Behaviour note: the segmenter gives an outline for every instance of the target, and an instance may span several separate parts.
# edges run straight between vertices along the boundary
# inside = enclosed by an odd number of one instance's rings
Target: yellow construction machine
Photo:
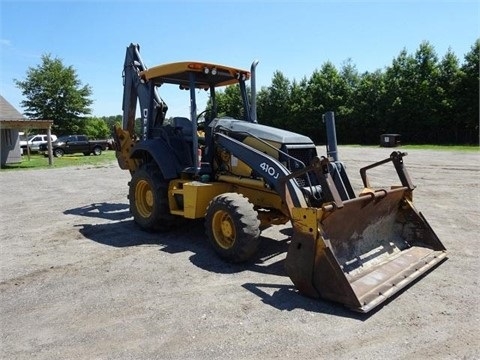
[[[190,219],[204,218],[207,237],[220,257],[233,262],[246,261],[254,255],[259,245],[261,230],[270,225],[292,222],[293,232],[285,262],[286,272],[301,293],[338,302],[360,312],[368,312],[446,258],[446,250],[421,213],[416,210],[412,202],[413,186],[403,162],[404,153],[395,151],[386,159],[360,170],[365,189],[356,197],[342,163],[338,160],[333,112],[324,114],[328,135],[327,156],[318,156],[315,144],[306,136],[258,124],[256,114],[255,61],[249,70],[196,61],[172,63],[147,68],[141,58],[138,44],[127,46],[124,68],[123,127],[115,127],[117,160],[121,168],[130,171],[132,178],[129,184],[130,212],[141,229],[166,231]],[[190,117],[166,118],[167,106],[157,93],[157,87],[173,84],[189,93]],[[228,85],[238,85],[243,101],[243,119],[218,116],[215,90]],[[367,170],[387,163],[393,164],[399,178],[398,183],[388,188],[375,189],[370,187]],[[197,115],[196,94],[199,88],[210,92],[208,116]],[[140,106],[137,120],[137,101]],[[250,81],[250,94],[246,81]]]

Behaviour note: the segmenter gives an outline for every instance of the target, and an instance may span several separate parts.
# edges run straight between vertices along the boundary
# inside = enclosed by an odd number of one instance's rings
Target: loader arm
[[[221,146],[244,162],[256,172],[262,176],[267,184],[280,195],[282,199],[288,206],[289,212],[294,207],[307,207],[307,203],[305,197],[302,192],[295,179],[290,177],[291,173],[282,163],[270,156],[225,134],[217,132],[215,136],[216,143]]]
[[[339,208],[343,207],[343,201],[336,185],[335,181],[330,172],[332,165],[327,158],[320,159],[317,157],[313,158],[310,164],[294,172],[292,172],[288,169],[278,160],[266,154],[223,133],[217,132],[215,136],[217,144],[223,147],[244,162],[253,170],[258,174],[262,176],[269,187],[278,193],[283,202],[287,205],[290,217],[292,220],[292,208],[307,208],[312,206],[312,194],[316,192],[321,199],[317,198],[315,202],[325,208]],[[302,188],[298,184],[296,179],[307,173],[313,174],[320,185],[316,186],[309,185]],[[299,160],[295,159],[296,163],[301,163]]]

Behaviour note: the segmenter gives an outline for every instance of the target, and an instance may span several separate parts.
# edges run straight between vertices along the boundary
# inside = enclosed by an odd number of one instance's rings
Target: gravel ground
[[[264,231],[261,251],[252,263],[240,265],[225,264],[217,257],[206,241],[201,220],[171,233],[154,234],[142,232],[134,224],[130,216],[126,197],[129,174],[112,163],[105,166],[0,172],[0,308],[0,359],[272,359],[276,358],[395,359],[480,359],[479,266],[476,245],[480,228],[480,153],[414,150],[404,159],[416,188],[414,192],[415,205],[423,213],[448,250],[449,259],[417,282],[374,311],[367,314],[358,314],[334,303],[306,298],[296,292],[283,267],[290,231],[290,226],[275,226]],[[392,150],[380,148],[340,147],[340,154],[355,188],[360,189],[359,167],[387,157]],[[378,173],[378,181],[390,185],[391,174],[381,169]]]

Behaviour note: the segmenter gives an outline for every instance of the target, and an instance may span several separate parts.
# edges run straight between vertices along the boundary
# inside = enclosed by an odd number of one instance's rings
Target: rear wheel
[[[153,164],[144,165],[132,175],[132,179],[130,183],[129,194],[130,210],[136,223],[144,230],[150,231],[159,230],[166,230],[177,224],[180,219],[176,216],[170,214],[168,200],[168,183],[163,177],[157,166]]]
[[[261,241],[260,236],[260,222],[258,219],[258,214],[251,203],[243,195],[235,193],[227,193],[216,196],[211,202],[208,207],[205,220],[206,232],[211,243],[219,256],[226,260],[234,262],[241,262],[250,259],[257,251]]]
[[[94,146],[93,153],[96,157],[97,156],[101,155],[102,151],[101,147],[97,147],[99,146],[95,147]]]

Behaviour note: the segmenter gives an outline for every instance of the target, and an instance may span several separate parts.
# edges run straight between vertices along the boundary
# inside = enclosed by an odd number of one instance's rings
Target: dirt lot
[[[413,181],[418,187],[414,192],[416,206],[426,217],[448,250],[450,259],[375,311],[365,315],[352,312],[337,304],[309,299],[296,293],[283,267],[289,232],[288,226],[270,228],[263,233],[264,240],[260,253],[253,263],[242,265],[230,265],[219,260],[207,244],[201,221],[169,234],[148,234],[137,229],[130,216],[126,198],[129,175],[114,164],[96,168],[89,167],[0,172],[0,243],[1,359],[271,359],[275,358],[396,359],[480,359],[479,262],[478,245],[480,225],[480,157],[478,153],[443,152],[411,150],[405,160]],[[360,186],[358,168],[388,156],[391,149],[340,147],[340,155],[356,188]]]

